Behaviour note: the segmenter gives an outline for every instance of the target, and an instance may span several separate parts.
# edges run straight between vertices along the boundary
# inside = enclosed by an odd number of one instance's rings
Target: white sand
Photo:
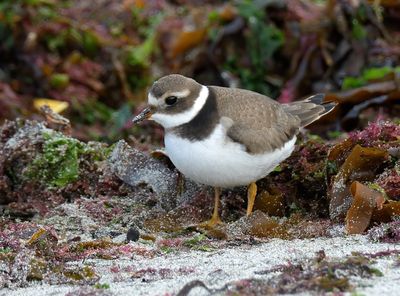
[[[257,273],[281,264],[301,262],[308,259],[314,258],[317,251],[324,250],[328,260],[342,258],[349,255],[353,252],[370,253],[392,250],[400,250],[400,245],[396,244],[376,243],[371,242],[366,236],[352,236],[288,241],[277,239],[256,245],[245,245],[216,250],[211,252],[193,251],[184,251],[157,256],[153,258],[146,258],[135,255],[133,259],[106,260],[88,260],[84,263],[92,265],[101,277],[100,282],[109,284],[111,288],[104,291],[117,295],[163,295],[176,293],[187,283],[193,280],[201,280],[210,288],[220,288],[229,282],[241,279],[252,278],[265,278],[275,274],[261,275]],[[357,287],[356,291],[364,295],[400,295],[400,268],[395,266],[396,256],[377,258],[374,266],[384,273],[382,277],[373,277],[369,279],[354,278],[353,284]],[[60,286],[39,285],[15,290],[4,289],[0,295],[21,296],[34,295],[64,295],[68,292],[76,291],[80,287],[64,285]],[[155,274],[149,273],[139,278],[130,278],[136,270],[151,268],[156,270]],[[191,295],[208,295],[205,289],[197,288],[192,290]],[[129,267],[125,272],[113,273],[109,270],[113,266],[118,266],[120,270]],[[168,272],[166,277],[162,278],[157,271],[164,268],[172,271],[172,273]],[[135,243],[148,248],[152,248],[139,243]]]

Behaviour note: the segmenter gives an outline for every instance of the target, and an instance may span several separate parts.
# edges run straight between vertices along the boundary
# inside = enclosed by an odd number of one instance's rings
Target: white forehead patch
[[[180,113],[172,114],[156,113],[151,116],[151,120],[152,119],[160,124],[165,128],[172,128],[186,123],[190,121],[197,115],[204,105],[207,99],[209,94],[209,90],[206,86],[202,86],[201,90],[192,107],[191,108]],[[154,99],[157,105],[157,100],[149,93],[149,104],[153,104],[150,101]]]
[[[157,98],[152,95],[153,94],[149,92],[148,97],[148,104],[153,106],[157,106],[158,104]]]

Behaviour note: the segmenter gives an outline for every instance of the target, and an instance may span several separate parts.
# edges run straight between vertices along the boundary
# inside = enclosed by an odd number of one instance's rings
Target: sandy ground
[[[209,288],[218,289],[230,282],[248,278],[264,278],[272,276],[279,272],[272,272],[265,274],[259,273],[281,264],[300,263],[315,258],[315,253],[321,250],[325,252],[327,259],[342,259],[354,252],[367,253],[369,254],[389,250],[400,250],[400,245],[396,244],[376,243],[371,242],[366,236],[357,235],[341,237],[286,241],[286,240],[275,239],[255,245],[234,246],[209,252],[195,251],[188,251],[166,254],[152,258],[135,257],[130,259],[108,260],[93,260],[85,261],[85,264],[92,264],[101,276],[100,282],[109,284],[110,288],[103,291],[110,294],[119,295],[174,295],[187,283],[194,280],[202,280]],[[376,259],[373,267],[378,268],[384,275],[380,277],[364,278],[352,278],[352,282],[357,287],[355,292],[359,295],[399,295],[400,287],[400,268],[398,264],[398,255]],[[0,292],[0,295],[18,296],[35,295],[64,295],[69,292],[75,295],[80,287],[63,285],[62,286],[38,285],[30,287],[13,290],[6,289]],[[149,268],[155,269],[155,273],[132,279],[132,270],[148,269]],[[189,295],[210,295],[204,288],[197,287],[191,291]],[[123,277],[119,272],[118,278],[112,271],[112,267],[127,271]],[[168,270],[168,273],[160,278],[161,270]],[[143,245],[139,242],[134,244]]]

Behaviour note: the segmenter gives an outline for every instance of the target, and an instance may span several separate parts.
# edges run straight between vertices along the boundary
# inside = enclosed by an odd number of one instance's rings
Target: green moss
[[[183,245],[191,248],[199,245],[206,237],[204,234],[200,234],[195,236],[194,236],[191,238],[184,241]]]
[[[385,199],[388,199],[388,197],[385,191],[381,186],[376,183],[368,182],[367,185],[369,188],[375,190],[379,192],[383,195]]]
[[[1,247],[0,250],[0,254],[7,254],[12,252],[13,250],[9,247]]]
[[[106,283],[100,284],[101,283],[96,283],[94,286],[94,288],[99,289],[109,289],[110,287],[110,285]]]
[[[103,160],[106,158],[109,152],[107,149],[98,149],[98,147],[94,147],[90,144],[83,143],[73,138],[68,137],[58,132],[52,131],[43,133],[44,142],[42,151],[25,171],[25,177],[42,182],[51,187],[63,187],[70,183],[75,181],[79,178],[80,170],[80,165],[83,158],[88,159],[93,162]]]
[[[160,246],[160,251],[164,253],[165,254],[167,254],[175,252],[176,251],[172,248],[167,246],[162,246],[161,248]]]
[[[193,249],[200,251],[207,252],[211,252],[216,250],[216,248],[210,246],[204,245],[196,247]]]
[[[383,276],[383,274],[379,269],[375,268],[370,268],[370,270],[369,270],[371,274],[376,276],[381,277]]]
[[[341,131],[328,131],[328,133],[327,134],[330,139],[336,139],[342,136],[343,134],[343,132]]]
[[[215,250],[215,248],[204,243],[204,242],[206,239],[207,238],[205,234],[198,234],[200,235],[196,235],[191,238],[188,239],[183,242],[183,245],[193,250],[208,252]]]

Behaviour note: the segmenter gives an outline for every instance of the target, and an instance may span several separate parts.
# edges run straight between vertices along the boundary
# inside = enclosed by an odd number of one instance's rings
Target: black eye
[[[165,100],[165,103],[169,106],[170,106],[174,105],[177,101],[177,97],[175,96],[169,96],[171,97],[167,97]]]

